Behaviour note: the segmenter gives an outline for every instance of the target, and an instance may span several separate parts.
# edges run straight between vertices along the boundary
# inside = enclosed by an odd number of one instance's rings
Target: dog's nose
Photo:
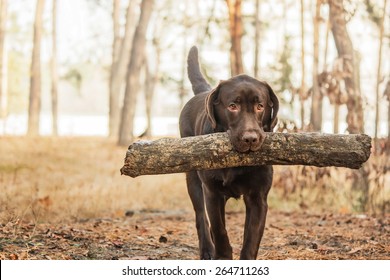
[[[259,141],[259,137],[256,132],[251,131],[249,132],[245,132],[242,137],[242,140],[247,143],[250,144],[254,144],[258,142]]]

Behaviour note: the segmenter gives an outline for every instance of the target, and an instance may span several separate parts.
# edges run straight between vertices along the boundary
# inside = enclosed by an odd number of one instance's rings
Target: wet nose
[[[254,144],[258,142],[259,140],[259,138],[256,132],[251,131],[249,132],[245,132],[242,137],[242,140],[246,143],[250,144]]]

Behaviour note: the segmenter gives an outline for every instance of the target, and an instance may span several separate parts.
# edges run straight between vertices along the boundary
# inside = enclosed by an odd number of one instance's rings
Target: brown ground
[[[126,149],[98,138],[49,138],[33,139],[10,137],[2,137],[0,143],[0,259],[198,259],[197,239],[190,202],[187,196],[183,175],[148,176],[135,179],[118,175]],[[348,191],[340,182],[346,182],[345,171],[330,170],[329,175],[319,178],[307,172],[314,170],[307,169],[294,179],[284,169],[278,169],[276,173],[275,183],[269,199],[270,208],[265,232],[258,257],[262,259],[390,259],[390,215],[387,210],[380,214],[358,214],[355,210]],[[244,216],[241,200],[228,203],[227,225],[235,259],[239,254],[242,241]],[[321,182],[326,182],[321,186],[310,187],[308,182]],[[383,186],[379,193],[382,197],[386,190]],[[289,185],[299,188],[292,191]],[[302,181],[302,176],[310,181]],[[298,195],[285,195],[293,192]],[[305,195],[313,192],[312,196]]]
[[[180,212],[145,213],[129,213],[127,217],[112,219],[93,219],[66,224],[16,224],[9,223],[0,229],[0,259],[142,259],[198,259],[196,232],[193,225],[192,213]],[[270,211],[266,229],[258,257],[260,259],[390,259],[390,217],[382,218],[376,218],[363,215],[313,215],[305,213],[289,213],[274,211]],[[233,247],[234,257],[238,257],[242,239],[242,223],[244,216],[242,212],[230,212],[227,216],[230,238]]]

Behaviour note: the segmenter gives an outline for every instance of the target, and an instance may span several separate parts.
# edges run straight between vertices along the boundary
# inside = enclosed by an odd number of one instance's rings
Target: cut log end
[[[364,134],[351,135],[308,133],[268,133],[263,145],[259,151],[242,154],[236,151],[230,143],[227,133],[216,133],[205,135],[178,139],[174,138],[164,138],[154,141],[139,141],[130,145],[126,154],[124,165],[120,170],[121,174],[129,176],[133,178],[142,175],[149,175],[188,172],[194,170],[205,170],[245,166],[278,165],[308,165],[320,167],[334,166],[358,169],[369,159],[371,148],[371,137]]]

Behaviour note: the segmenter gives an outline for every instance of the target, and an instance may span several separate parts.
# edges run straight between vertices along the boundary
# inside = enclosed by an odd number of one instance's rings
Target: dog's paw
[[[201,255],[201,260],[213,260],[214,258],[212,253],[208,252],[203,252]]]

